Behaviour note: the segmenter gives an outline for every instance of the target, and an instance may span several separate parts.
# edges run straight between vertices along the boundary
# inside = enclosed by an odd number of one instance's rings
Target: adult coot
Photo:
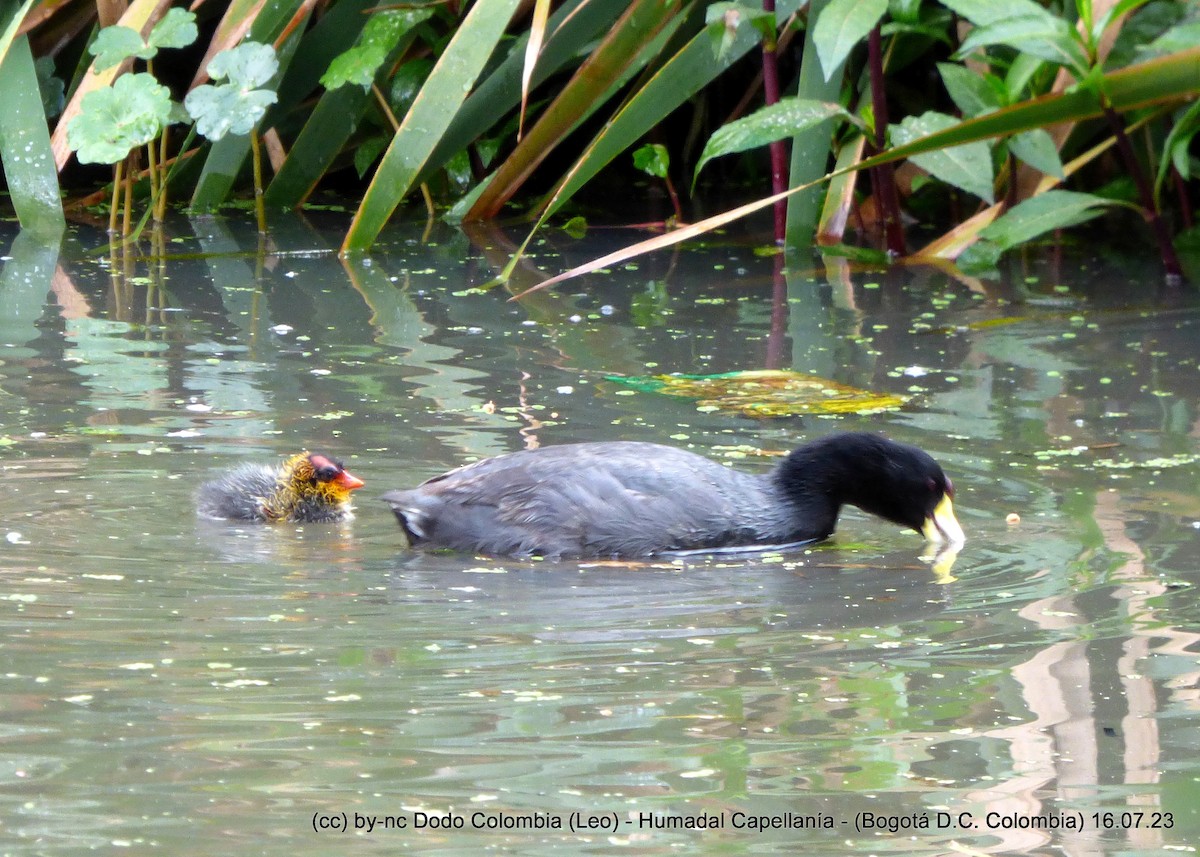
[[[302,452],[289,458],[277,467],[254,464],[240,465],[200,487],[197,497],[199,514],[207,518],[268,522],[332,522],[353,518],[350,493],[363,486],[363,481],[346,471],[341,462],[321,454]]]
[[[500,455],[461,467],[409,489],[384,494],[412,546],[463,550],[492,555],[569,557],[638,557],[668,552],[784,544],[822,539],[833,533],[841,506],[849,504],[922,533],[931,541],[961,544],[964,536],[952,510],[953,485],[941,468],[925,451],[869,433],[842,433],[805,443],[766,474],[746,474],[690,452],[648,442],[610,442],[555,446]]]

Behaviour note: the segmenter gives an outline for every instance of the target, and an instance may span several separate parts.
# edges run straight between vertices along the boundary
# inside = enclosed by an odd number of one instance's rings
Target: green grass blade
[[[1049,123],[1089,118],[1102,112],[1096,95],[1086,91],[1048,96],[1014,105],[1003,110],[963,122],[951,128],[894,148],[824,177],[830,179],[855,171],[945,147],[1017,133]],[[1200,47],[1102,76],[1101,85],[1118,111],[1194,96],[1200,91]],[[787,191],[760,199],[666,234],[642,241],[553,277],[523,294],[548,287],[568,279],[688,240],[773,205],[777,201],[805,190],[809,185],[799,185]]]
[[[527,33],[515,41],[506,59],[484,79],[456,113],[450,126],[429,157],[418,180],[422,181],[444,165],[450,158],[504,119],[519,102]],[[563,5],[551,16],[548,26],[549,34],[533,72],[531,83],[534,87],[569,64],[577,61],[586,46],[611,29],[622,10],[620,5],[603,0],[571,0]]]
[[[596,111],[615,91],[617,86],[649,61],[648,49],[673,24],[679,26],[680,0],[635,0],[608,34],[580,67],[538,119],[525,137],[499,166],[466,215],[467,220],[493,218],[540,163],[583,119]]]
[[[714,21],[703,29],[658,70],[649,79],[623,106],[595,138],[566,175],[552,196],[544,216],[553,214],[605,166],[676,109],[760,43],[761,33],[747,17],[742,17],[733,32],[726,32],[726,23],[722,18]],[[727,36],[719,54],[714,57],[714,37]]]
[[[436,64],[393,138],[358,209],[342,246],[342,251],[364,250],[372,244],[404,196],[413,185],[425,163],[501,38],[517,5],[517,0],[480,0],[470,10]]]
[[[835,127],[834,120],[828,120],[799,133],[792,137],[789,182],[792,187],[806,185],[818,179],[827,172]],[[842,69],[839,65],[827,81],[817,57],[812,26],[806,29],[796,92],[797,97],[826,102],[838,102],[841,87]],[[825,190],[817,186],[813,186],[788,198],[786,234],[786,244],[792,248],[812,245],[824,203]],[[809,7],[810,20],[816,20],[830,0],[812,0]]]
[[[19,36],[10,42],[0,67],[0,151],[7,186],[22,229],[38,235],[59,235],[65,227],[56,169],[32,56],[26,36]]]
[[[270,208],[293,208],[301,204],[328,169],[356,128],[372,99],[372,93],[356,85],[344,85],[323,93],[290,149],[278,172],[264,192],[264,204]],[[394,60],[406,50],[416,36],[410,28],[398,38],[376,76],[377,82],[387,75]],[[411,28],[433,14],[432,9],[379,13],[386,15],[406,16],[404,22]]]

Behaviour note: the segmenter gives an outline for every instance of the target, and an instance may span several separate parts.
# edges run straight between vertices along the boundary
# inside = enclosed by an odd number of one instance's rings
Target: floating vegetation
[[[765,418],[806,414],[872,413],[900,408],[908,397],[863,390],[816,376],[803,374],[788,370],[751,370],[710,375],[677,374],[648,376],[606,376],[607,380],[626,385],[638,391],[697,399],[699,410],[733,412],[756,418]]]

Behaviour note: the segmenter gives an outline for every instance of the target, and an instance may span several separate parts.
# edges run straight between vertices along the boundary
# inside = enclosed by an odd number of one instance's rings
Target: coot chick
[[[277,467],[254,464],[243,464],[202,485],[197,496],[199,514],[207,518],[265,522],[332,522],[348,520],[353,517],[350,496],[351,492],[363,486],[363,481],[346,471],[341,462],[321,454],[302,452],[289,458]]]
[[[841,433],[805,443],[766,474],[748,474],[678,448],[643,442],[606,442],[556,446],[510,453],[472,463],[426,481],[414,489],[384,494],[412,546],[461,550],[496,556],[637,557],[672,552],[780,545],[823,539],[833,533],[841,507],[846,503],[922,533],[931,542],[963,543],[963,534],[952,510],[953,485],[942,469],[925,451],[869,433]]]

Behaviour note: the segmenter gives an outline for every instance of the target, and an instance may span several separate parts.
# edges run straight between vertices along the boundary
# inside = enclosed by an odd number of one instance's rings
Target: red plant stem
[[[879,211],[883,219],[887,252],[894,256],[906,256],[906,246],[900,214],[899,198],[895,182],[894,167],[890,162],[877,168],[876,194]],[[888,119],[882,52],[881,28],[878,22],[868,37],[868,60],[875,133],[874,148],[877,152],[886,149],[886,134]]]
[[[770,31],[764,39],[762,48],[763,60],[763,85],[765,102],[768,106],[778,103],[780,96],[776,33],[774,28],[775,0],[763,0],[763,8],[771,17],[772,25]],[[769,144],[771,171],[772,194],[779,194],[787,189],[788,177],[788,156],[785,141],[779,140]],[[773,207],[775,240],[779,245],[784,242],[786,234],[786,200],[778,200]]]
[[[1172,243],[1171,237],[1154,201],[1153,191],[1149,180],[1138,159],[1124,128],[1121,118],[1105,100],[1103,108],[1105,117],[1114,135],[1118,151],[1138,190],[1144,216],[1158,245],[1163,264],[1167,274],[1173,280],[1182,279],[1182,268]]]

